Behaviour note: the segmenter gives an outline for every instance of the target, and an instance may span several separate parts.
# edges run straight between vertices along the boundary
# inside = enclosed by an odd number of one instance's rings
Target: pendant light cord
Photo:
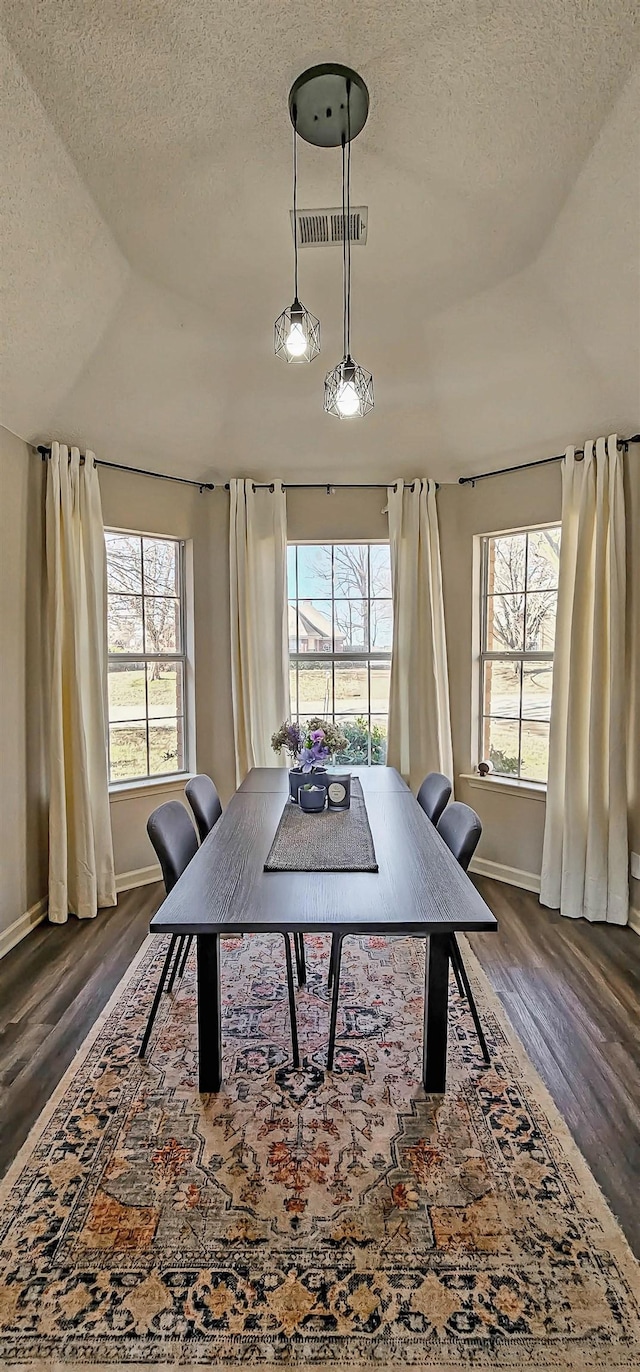
[[[350,77],[346,82],[347,100],[347,165],[346,188],[346,227],[343,219],[343,228],[346,233],[347,257],[346,286],[346,326],[347,352],[350,356],[351,320],[351,237],[350,200],[351,194],[350,190],[351,174],[351,135],[350,104],[351,82]]]
[[[294,104],[293,109],[293,211],[294,224],[293,226],[294,232],[294,298],[297,302],[298,296],[298,234],[297,211],[297,131],[296,127],[297,117],[297,109]]]
[[[341,142],[342,154],[342,207],[343,241],[342,246],[343,268],[343,355],[346,359],[349,344],[348,337],[347,310],[347,259],[346,236],[346,162],[345,137],[343,133]]]

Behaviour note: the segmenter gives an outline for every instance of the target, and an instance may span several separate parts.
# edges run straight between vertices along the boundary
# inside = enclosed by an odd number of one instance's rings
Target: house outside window
[[[481,538],[480,694],[479,711],[479,760],[489,760],[497,774],[545,784],[548,776],[549,736],[561,529],[553,526],[488,536]]]
[[[288,547],[288,598],[291,706],[293,719],[303,723],[317,716],[337,723],[348,740],[348,747],[336,761],[346,764],[385,764],[393,622],[389,543],[310,544],[296,543]]]
[[[186,670],[184,581],[184,548],[179,540],[105,530],[107,566],[108,694],[108,734],[109,776],[112,783],[178,774],[186,770]]]

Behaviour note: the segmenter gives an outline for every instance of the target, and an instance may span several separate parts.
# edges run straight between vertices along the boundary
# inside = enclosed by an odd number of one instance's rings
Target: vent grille
[[[299,210],[296,215],[297,241],[300,248],[314,246],[340,246],[343,241],[343,223],[346,218],[339,207],[325,209]],[[352,244],[366,245],[368,222],[368,206],[351,207],[349,218],[349,234]],[[294,230],[293,213],[291,213],[292,231]]]

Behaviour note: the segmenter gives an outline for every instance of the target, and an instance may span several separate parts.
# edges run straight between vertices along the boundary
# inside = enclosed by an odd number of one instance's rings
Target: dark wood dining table
[[[252,768],[217,823],[151,921],[152,934],[193,934],[197,940],[197,971],[199,1090],[204,1093],[218,1092],[222,1083],[222,1037],[220,980],[220,937],[252,933],[302,933],[425,937],[426,949],[422,1083],[427,1092],[444,1092],[446,1085],[449,948],[451,932],[496,931],[498,922],[418,804],[402,777],[392,768],[376,766],[348,769],[361,781],[379,868],[378,873],[263,871],[288,794],[288,773],[282,768]]]

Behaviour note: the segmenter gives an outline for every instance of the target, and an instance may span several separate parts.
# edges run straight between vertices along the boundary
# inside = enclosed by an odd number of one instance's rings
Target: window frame
[[[548,780],[548,770],[544,781],[523,774],[521,769],[522,749],[522,725],[533,721],[523,720],[522,708],[523,702],[524,664],[530,662],[549,662],[553,667],[555,655],[555,638],[553,651],[523,650],[487,650],[488,610],[489,593],[488,586],[489,550],[491,540],[526,535],[525,566],[523,594],[524,598],[523,614],[526,626],[527,595],[536,593],[527,587],[528,571],[529,534],[552,529],[561,530],[561,522],[557,520],[539,524],[480,535],[479,620],[479,637],[477,699],[477,763],[483,759],[484,730],[485,720],[495,719],[510,723],[518,722],[518,772],[514,773],[494,771],[492,775],[519,784],[546,788]],[[519,708],[518,716],[485,715],[484,703],[485,663],[516,661],[521,664],[520,679]],[[556,585],[556,611],[558,589]]]
[[[349,598],[335,595],[335,577],[334,572],[335,548],[356,545],[366,545],[368,550],[367,581],[369,592],[371,588],[371,560],[370,551],[372,547],[390,547],[389,539],[335,539],[331,540],[311,539],[289,539],[286,548],[313,547],[331,548],[331,593],[314,599],[325,599],[331,603],[332,651],[299,651],[298,616],[296,612],[296,651],[289,649],[289,663],[296,665],[296,705],[290,701],[292,718],[298,721],[301,713],[299,709],[299,664],[312,662],[331,666],[333,709],[326,717],[334,722],[349,717],[355,720],[363,715],[367,717],[367,764],[352,764],[370,766],[385,765],[372,762],[371,720],[382,713],[371,709],[371,661],[388,662],[391,671],[392,647],[387,650],[377,650],[369,648],[355,649],[344,652],[335,652],[335,631],[334,602]],[[335,675],[335,663],[353,662],[367,665],[367,710],[356,712],[336,712]],[[352,599],[365,601],[367,606],[367,631],[370,640],[371,616],[371,605],[377,601],[390,601],[393,622],[393,595],[391,586],[389,596],[359,596]],[[289,596],[288,571],[287,576],[287,608],[294,598],[297,608],[300,603],[298,580],[298,563],[296,550],[296,598]],[[388,728],[388,708],[386,714]]]
[[[144,539],[175,544],[177,549],[176,568],[178,592],[174,598],[178,603],[179,638],[182,652],[149,653],[144,651],[133,653],[111,653],[107,645],[106,662],[107,666],[106,737],[107,762],[110,791],[121,789],[166,783],[189,774],[191,744],[190,729],[190,697],[189,618],[186,596],[187,580],[187,541],[170,534],[162,534],[105,526],[105,534],[139,539],[141,547],[142,592],[122,592],[141,599],[143,632],[145,623],[144,608],[146,599],[154,599],[154,595],[146,596],[144,589],[144,558],[143,543]],[[182,663],[182,714],[175,717],[182,725],[183,766],[171,772],[151,773],[149,769],[149,711],[147,663]],[[145,717],[134,721],[112,721],[109,712],[108,689],[109,670],[112,663],[144,663],[145,675]],[[146,774],[111,778],[111,726],[118,723],[144,723],[147,767]],[[107,616],[109,595],[118,593],[108,591],[108,544],[105,536],[105,557],[107,576]]]

